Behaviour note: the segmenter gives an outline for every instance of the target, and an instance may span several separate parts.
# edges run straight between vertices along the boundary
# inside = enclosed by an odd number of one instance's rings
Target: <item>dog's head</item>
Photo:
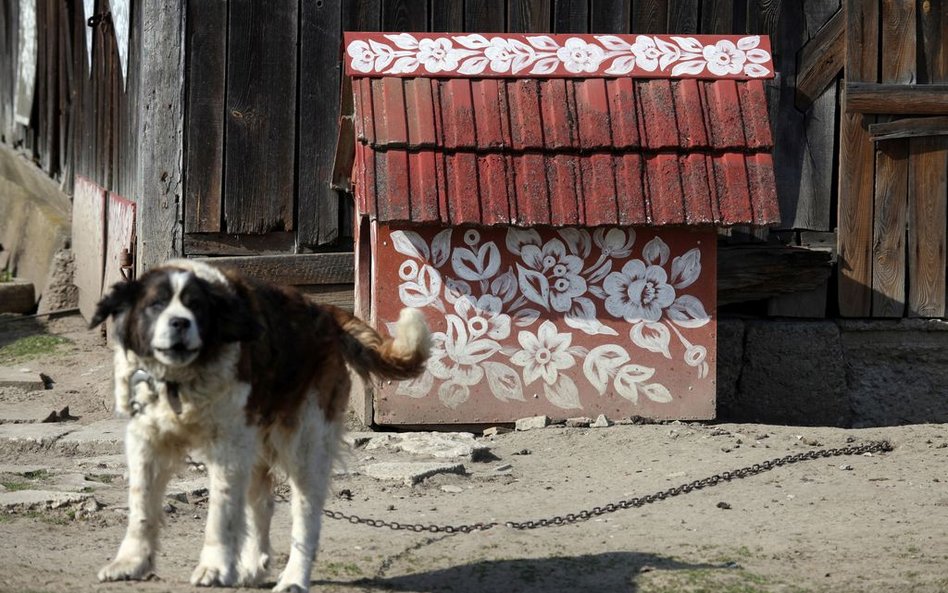
[[[206,352],[226,343],[253,340],[259,335],[259,326],[253,317],[247,300],[235,291],[223,275],[204,264],[166,265],[149,271],[138,280],[116,283],[98,305],[89,327],[96,327],[111,316],[114,322],[113,334],[118,343],[140,356],[152,358],[169,367],[182,367],[190,364]]]

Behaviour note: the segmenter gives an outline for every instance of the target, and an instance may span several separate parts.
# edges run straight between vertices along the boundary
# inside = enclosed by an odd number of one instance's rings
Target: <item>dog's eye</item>
[[[151,302],[148,306],[148,309],[153,312],[158,312],[162,310],[165,306],[165,301],[161,300]]]

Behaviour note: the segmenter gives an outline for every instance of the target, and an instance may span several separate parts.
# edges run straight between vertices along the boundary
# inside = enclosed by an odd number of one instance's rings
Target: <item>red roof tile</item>
[[[508,74],[482,78],[440,75],[436,77],[359,77],[353,84],[358,144],[353,172],[359,210],[381,220],[447,224],[584,225],[694,225],[773,224],[779,219],[771,154],[772,143],[764,85],[758,78],[696,76],[677,78],[656,72],[651,79],[628,76],[605,78],[598,74],[573,79],[564,76],[512,78]],[[699,38],[707,46],[722,38]],[[770,49],[765,39],[759,39],[759,48]],[[347,71],[357,76],[350,59]]]

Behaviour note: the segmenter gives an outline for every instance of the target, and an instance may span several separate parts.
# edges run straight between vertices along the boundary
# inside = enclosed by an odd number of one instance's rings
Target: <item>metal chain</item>
[[[330,518],[374,527],[408,531],[452,534],[485,531],[501,525],[514,529],[525,530],[578,523],[623,509],[636,508],[701,489],[716,486],[724,482],[754,476],[786,465],[823,458],[860,455],[893,451],[892,445],[887,441],[871,441],[860,445],[808,451],[773,459],[735,470],[727,471],[641,497],[635,497],[569,514],[519,522],[514,521],[448,525],[408,523],[361,517],[327,509],[323,509],[323,514]]]

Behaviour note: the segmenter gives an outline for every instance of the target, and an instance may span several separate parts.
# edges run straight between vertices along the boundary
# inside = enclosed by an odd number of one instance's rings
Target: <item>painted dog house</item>
[[[374,386],[374,422],[392,425],[498,423],[541,414],[556,418],[587,416],[711,419],[715,412],[716,310],[716,225],[769,225],[779,221],[771,152],[772,144],[763,79],[774,76],[768,39],[756,36],[486,35],[352,33],[345,36],[345,72],[351,79],[356,142],[352,174],[357,220],[356,309],[379,329],[391,329],[402,306],[421,307],[434,333],[432,357],[422,378]]]

